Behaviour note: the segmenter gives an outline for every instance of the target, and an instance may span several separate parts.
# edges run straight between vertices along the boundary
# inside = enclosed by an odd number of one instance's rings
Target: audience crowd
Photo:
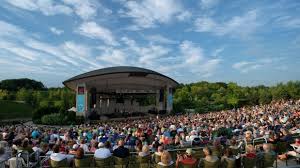
[[[44,160],[43,166],[52,165],[64,161],[70,166],[76,165],[76,160],[83,160],[92,156],[94,160],[110,158],[127,158],[133,154],[138,158],[147,158],[158,167],[179,167],[182,165],[191,165],[195,167],[206,167],[210,165],[213,167],[217,165],[228,166],[241,167],[243,163],[251,166],[251,160],[255,160],[255,165],[259,159],[272,158],[286,159],[291,156],[299,157],[300,140],[294,137],[300,134],[300,100],[295,100],[285,101],[281,100],[267,105],[260,105],[204,114],[187,114],[151,117],[149,119],[137,120],[109,121],[96,124],[86,124],[59,128],[48,126],[16,125],[8,125],[0,128],[0,162],[2,166],[13,168],[17,166],[26,166],[25,162],[26,158],[21,156],[24,152],[28,154],[28,161],[38,158],[49,158]],[[279,151],[281,146],[287,147],[287,151]],[[288,144],[293,144],[293,148],[288,151]]]

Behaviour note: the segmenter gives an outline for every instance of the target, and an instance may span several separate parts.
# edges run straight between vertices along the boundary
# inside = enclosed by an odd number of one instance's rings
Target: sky
[[[233,0],[93,0],[1,0],[0,7],[0,79],[29,78],[42,82],[48,87],[55,87],[62,86],[63,81],[81,73],[102,68],[116,66],[134,66],[146,68],[168,75],[180,83],[187,83],[200,81],[221,82],[236,82],[241,85],[273,85],[291,80],[300,80],[300,0],[294,0]]]

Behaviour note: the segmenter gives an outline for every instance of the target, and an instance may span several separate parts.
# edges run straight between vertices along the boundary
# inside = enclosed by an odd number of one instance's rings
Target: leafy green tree
[[[25,78],[21,78],[23,79],[12,79],[4,80],[0,82],[0,89],[4,89],[10,91],[17,91],[22,88],[25,88],[27,90],[44,90],[46,89],[42,82],[40,82],[33,80]]]
[[[0,88],[0,100],[7,100],[9,94],[7,90],[1,90]]]
[[[272,95],[269,91],[268,89],[260,89],[258,90],[259,98],[259,103],[262,104],[267,104],[271,102],[272,100]]]
[[[231,94],[227,96],[227,104],[228,104],[235,108],[238,104],[239,102],[239,100],[237,96],[233,94]]]
[[[31,101],[33,97],[32,92],[33,91],[27,90],[24,88],[20,89],[16,94],[16,99],[19,101],[23,101],[27,103],[27,104],[31,104]]]

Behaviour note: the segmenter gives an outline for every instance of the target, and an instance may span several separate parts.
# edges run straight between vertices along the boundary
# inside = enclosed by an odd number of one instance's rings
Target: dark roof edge
[[[66,83],[71,82],[73,81],[82,79],[87,78],[99,76],[106,75],[121,73],[126,73],[135,72],[133,71],[129,71],[113,72],[101,74],[92,75],[80,77],[79,76],[86,74],[88,74],[95,71],[101,70],[102,69],[99,69],[95,70],[87,72],[84,73],[73,77],[67,80],[62,82],[65,86],[69,88],[66,84]],[[119,66],[122,67],[135,68],[147,71],[149,71],[145,73],[156,75],[158,75],[168,79],[174,82],[175,84],[179,85],[179,83],[173,79],[167,76],[152,70],[147,69],[138,67],[128,66]],[[118,68],[116,67],[106,67],[109,68]],[[107,68],[102,68],[105,69]]]

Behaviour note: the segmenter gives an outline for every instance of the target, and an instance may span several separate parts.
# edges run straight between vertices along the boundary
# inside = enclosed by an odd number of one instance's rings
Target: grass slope
[[[0,120],[12,119],[31,118],[32,116],[32,114],[33,108],[29,105],[22,103],[15,102],[9,101],[1,101],[0,99]]]

